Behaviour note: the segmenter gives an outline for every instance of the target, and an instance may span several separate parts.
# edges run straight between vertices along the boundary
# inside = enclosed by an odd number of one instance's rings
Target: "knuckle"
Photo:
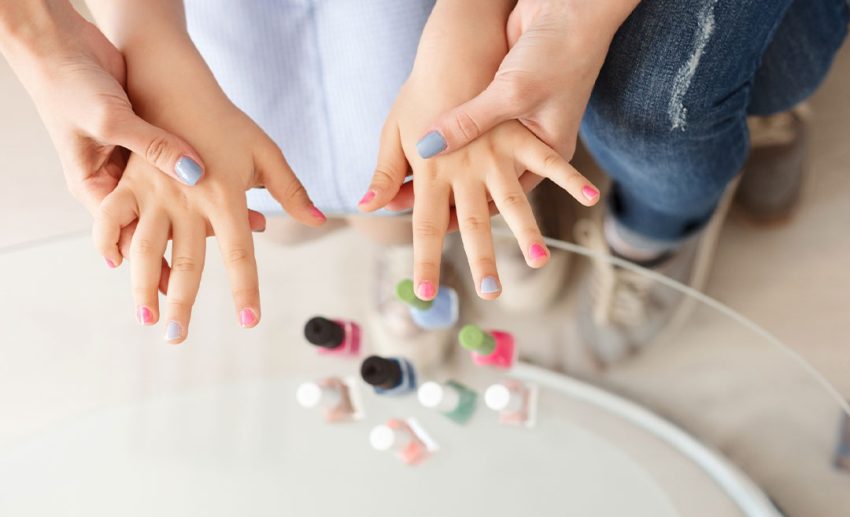
[[[172,261],[171,267],[172,271],[177,272],[189,272],[189,273],[197,271],[198,267],[198,262],[194,258],[186,256],[176,256]]]
[[[474,120],[474,118],[464,111],[455,112],[453,123],[457,131],[467,140],[472,140],[478,137],[481,133],[480,125]]]
[[[461,231],[466,232],[479,232],[487,229],[489,221],[482,217],[478,216],[468,216],[460,219],[460,225]]]
[[[414,232],[417,237],[424,239],[432,239],[440,236],[441,232],[439,227],[434,221],[428,220],[422,220],[416,222],[414,225]]]
[[[225,251],[224,256],[226,263],[230,265],[239,265],[252,262],[253,257],[250,251],[245,248],[237,247],[235,248],[231,248]]]
[[[169,293],[167,301],[171,312],[174,313],[184,313],[190,311],[195,302],[195,298],[182,293],[174,293],[173,291]]]
[[[390,169],[383,166],[379,165],[374,172],[373,177],[373,185],[380,186],[388,186],[393,184],[397,175],[392,173]]]
[[[156,250],[153,241],[143,238],[133,239],[131,246],[131,251],[134,255],[141,256],[150,256],[155,254]]]
[[[515,208],[523,206],[527,203],[527,198],[523,195],[519,193],[515,192],[511,192],[506,194],[502,197],[500,201],[502,206],[506,208]]]
[[[149,163],[158,164],[163,162],[168,157],[169,143],[168,139],[163,136],[157,136],[150,141],[145,151],[145,158]]]

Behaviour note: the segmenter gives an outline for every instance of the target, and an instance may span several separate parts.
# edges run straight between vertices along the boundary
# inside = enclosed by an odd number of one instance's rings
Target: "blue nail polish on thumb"
[[[187,156],[182,156],[177,162],[175,166],[175,173],[183,182],[193,187],[201,178],[203,174],[203,171],[199,164],[191,158]]]
[[[428,159],[438,154],[447,148],[447,143],[440,133],[436,131],[431,131],[422,138],[416,145],[417,153],[424,159]]]

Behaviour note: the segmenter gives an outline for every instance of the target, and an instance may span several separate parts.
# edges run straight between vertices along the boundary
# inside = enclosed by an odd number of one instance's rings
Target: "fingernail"
[[[323,221],[327,219],[327,218],[324,213],[320,211],[317,207],[313,206],[311,209],[311,213],[313,217],[319,219]]]
[[[417,297],[422,300],[430,300],[434,298],[436,291],[433,284],[429,281],[425,281],[419,283],[417,287]]]
[[[359,202],[358,205],[362,205],[366,204],[370,202],[376,197],[377,193],[373,190],[369,190],[362,198]]]
[[[116,268],[116,264],[111,260],[107,258],[106,257],[105,261],[108,267],[112,269]]]
[[[154,319],[152,311],[148,307],[144,306],[137,307],[137,319],[140,325],[151,325]]]
[[[167,325],[165,334],[164,339],[166,341],[174,341],[180,339],[182,336],[182,326],[178,322],[174,321],[169,321]]]
[[[482,279],[480,287],[480,292],[483,294],[491,294],[499,292],[501,288],[496,277],[492,276],[487,276]]]
[[[244,328],[249,328],[255,325],[257,321],[257,317],[255,312],[251,309],[244,309],[240,311],[240,325]]]
[[[417,153],[424,159],[428,159],[438,154],[447,148],[447,143],[443,136],[437,131],[431,131],[422,138],[416,145]]]
[[[529,252],[530,258],[534,261],[544,258],[548,255],[544,247],[539,244],[533,244],[530,248]]]
[[[191,158],[187,156],[182,156],[177,162],[175,166],[175,173],[182,181],[188,185],[193,186],[200,180],[203,175],[203,171],[199,164]]]
[[[599,191],[593,187],[589,186],[585,186],[582,190],[583,195],[587,200],[592,201],[596,199],[599,195]]]

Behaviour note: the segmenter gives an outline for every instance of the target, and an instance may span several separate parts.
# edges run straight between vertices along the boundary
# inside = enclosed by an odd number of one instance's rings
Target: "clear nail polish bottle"
[[[421,329],[432,330],[450,328],[458,322],[459,309],[458,295],[455,290],[446,286],[441,286],[435,299],[430,301],[421,300],[416,296],[412,280],[406,279],[398,283],[396,287],[396,296],[408,305],[412,319]]]
[[[499,331],[491,331],[487,332],[474,325],[470,324],[465,326],[459,331],[458,339],[462,347],[471,351],[471,356],[475,364],[508,369],[512,367],[516,359],[516,350],[514,338],[511,334]]]
[[[361,330],[359,325],[351,321],[341,320],[332,320],[317,316],[310,319],[305,325],[304,334],[307,341],[318,347],[320,353],[356,356],[360,354],[361,344]]]
[[[383,395],[402,395],[415,391],[417,386],[415,370],[411,363],[404,358],[392,357],[382,357],[373,355],[365,359],[361,365],[361,376],[363,380],[374,388],[375,393]]]
[[[325,422],[332,423],[348,422],[361,419],[363,415],[361,403],[353,379],[342,379],[335,377],[331,377],[315,382],[304,382],[297,388],[296,399],[301,406],[310,409],[318,407],[322,409]]]
[[[471,389],[455,381],[450,380],[445,383],[429,382],[422,384],[418,390],[418,399],[424,407],[436,410],[457,423],[463,424],[470,420],[475,411],[477,403],[477,393]]]
[[[533,427],[536,422],[538,389],[536,385],[523,383],[516,380],[508,380],[492,385],[485,391],[484,400],[487,407],[499,413],[499,422],[504,425]]]
[[[421,463],[437,450],[437,445],[427,434],[418,422],[413,419],[404,420],[392,419],[383,424],[373,428],[370,434],[370,443],[375,450],[382,451],[392,451],[400,461],[408,465],[415,465]]]

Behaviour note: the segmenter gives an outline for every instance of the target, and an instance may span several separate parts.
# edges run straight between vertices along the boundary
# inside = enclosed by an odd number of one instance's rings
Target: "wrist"
[[[641,0],[560,0],[579,22],[578,27],[584,26],[589,33],[613,37],[620,27],[639,4]],[[522,2],[527,0],[519,0]]]

